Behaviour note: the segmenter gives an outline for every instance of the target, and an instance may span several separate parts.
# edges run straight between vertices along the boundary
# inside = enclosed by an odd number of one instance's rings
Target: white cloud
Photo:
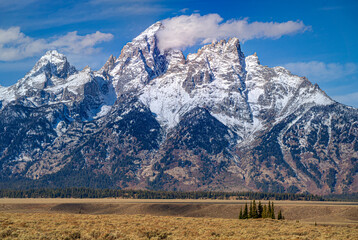
[[[113,35],[108,33],[102,33],[98,31],[96,33],[84,35],[78,35],[77,31],[70,32],[63,36],[58,36],[47,39],[35,39],[25,35],[25,34],[20,31],[20,27],[12,27],[8,29],[0,29],[0,61],[10,61],[19,60],[38,55],[49,49],[56,49],[65,53],[90,54],[99,49],[94,46],[101,42],[110,41],[113,37]]]
[[[358,108],[358,92],[353,92],[355,93],[351,93],[344,95],[333,96],[332,98],[337,101],[344,104]]]
[[[284,67],[291,71],[293,73],[301,76],[305,76],[312,81],[317,82],[327,82],[345,78],[354,74],[358,73],[358,64],[354,63],[348,63],[344,64],[336,63],[327,63],[315,61],[311,61],[309,62],[298,62],[285,64]]]
[[[184,14],[185,13],[190,10],[188,9],[190,8],[184,8],[180,10],[179,11],[179,12]]]
[[[90,54],[92,53],[97,49],[93,47],[99,43],[108,41],[112,40],[113,36],[112,34],[106,33],[102,33],[98,31],[92,34],[88,34],[83,36],[78,35],[77,31],[71,32],[70,32],[54,41],[49,43],[50,47],[60,49],[66,52],[75,53],[81,53]]]
[[[6,30],[2,29],[0,29],[0,44],[5,44],[10,42],[19,40],[24,38],[24,34],[20,33],[20,28],[18,27],[12,27]]]
[[[255,22],[249,23],[247,19],[238,20],[234,19],[224,22],[222,18],[217,14],[210,14],[202,16],[198,14],[192,14],[191,16],[184,15],[163,20],[164,28],[162,31],[158,32],[159,46],[161,50],[172,48],[181,49],[192,46],[196,44],[204,44],[216,40],[231,37],[237,37],[242,41],[258,38],[269,38],[276,39],[282,37],[280,36],[303,32],[310,28],[301,21],[289,21],[280,23],[274,22]]]

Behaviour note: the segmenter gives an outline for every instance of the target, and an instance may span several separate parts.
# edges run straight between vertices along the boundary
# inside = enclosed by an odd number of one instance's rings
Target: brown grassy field
[[[78,238],[85,239],[358,239],[358,206],[354,203],[303,202],[275,201],[277,212],[280,208],[287,220],[283,221],[265,219],[247,220],[237,220],[239,209],[246,201],[188,200],[147,200],[103,199],[0,199],[0,239],[74,239]]]
[[[102,214],[133,215],[140,214],[144,215],[167,216],[194,217],[237,219],[241,206],[250,201],[238,200],[182,200],[178,199],[172,200],[156,200],[134,199],[34,199],[6,199],[0,199],[0,212],[25,213],[63,213]],[[280,209],[287,220],[298,220],[302,222],[322,224],[334,224],[345,225],[349,224],[358,225],[358,203],[340,202],[289,201],[274,201],[277,213]],[[262,201],[263,205],[268,202]]]
[[[358,230],[357,226],[317,226],[291,221],[265,220],[246,220],[211,218],[195,218],[141,215],[97,215],[81,214],[47,213],[2,213],[0,216],[0,238],[9,239],[126,239],[358,239]]]

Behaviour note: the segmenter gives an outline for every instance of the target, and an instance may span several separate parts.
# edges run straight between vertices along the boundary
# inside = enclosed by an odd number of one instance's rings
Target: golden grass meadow
[[[1,229],[0,234],[0,238],[5,239],[358,239],[358,231],[357,226],[333,226],[335,225],[324,226],[320,225],[316,226],[310,224],[291,221],[266,220],[244,220],[212,218],[198,218],[142,215],[101,215],[50,213],[2,213],[0,219]]]
[[[352,214],[350,218],[352,222],[342,221],[338,218],[330,224],[319,223],[316,225],[312,222],[288,219],[283,221],[268,219],[252,219],[240,220],[236,218],[225,218],[215,217],[205,216],[200,212],[200,217],[179,216],[178,212],[176,216],[170,216],[171,212],[149,212],[153,207],[162,204],[166,208],[171,204],[185,208],[194,203],[183,205],[177,203],[161,203],[157,202],[153,205],[138,201],[117,202],[113,200],[97,200],[99,202],[83,200],[35,200],[31,204],[31,199],[23,200],[17,202],[10,200],[0,200],[0,239],[308,239],[358,239],[358,225],[355,220],[356,214],[356,208],[351,206],[348,208]],[[215,209],[223,209],[235,211],[232,216],[236,215],[237,206],[233,204],[209,204],[202,202],[194,208],[198,211],[212,211]],[[58,208],[64,204],[81,204],[91,202],[91,208],[103,208],[99,212],[93,213],[80,212],[75,208],[70,211],[66,208]],[[288,214],[288,218],[293,218],[289,214],[293,207],[289,202],[275,205]],[[317,209],[315,204],[302,203],[298,211],[302,211],[306,208]],[[332,205],[332,209],[340,209],[344,207]],[[331,218],[338,217],[331,209]],[[121,207],[132,210],[124,213]],[[140,209],[146,214],[138,214]],[[319,206],[323,209],[328,206]],[[113,211],[112,215],[107,213]],[[136,212],[132,211],[135,207]]]

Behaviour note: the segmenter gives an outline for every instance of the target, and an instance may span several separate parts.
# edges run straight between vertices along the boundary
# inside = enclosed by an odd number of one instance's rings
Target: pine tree
[[[252,218],[253,217],[252,213],[253,215],[253,209],[252,200],[250,203],[249,209],[248,218]]]
[[[283,218],[281,210],[280,210],[277,217],[278,220],[282,220]]]
[[[246,202],[245,205],[245,206],[243,214],[243,219],[247,219],[248,217],[248,207]]]
[[[271,208],[271,203],[269,200],[267,209],[267,213],[266,217],[269,218],[271,217],[271,211],[272,213]]]
[[[265,204],[263,207],[262,218],[267,218],[267,210],[268,212],[267,207]]]
[[[258,208],[258,216],[256,217],[261,218],[263,217],[262,213],[263,215],[263,208],[261,202],[262,201],[259,201]]]
[[[252,218],[257,218],[258,214],[257,212],[257,208],[255,200],[253,200],[252,207]]]
[[[243,219],[243,215],[242,208],[240,208],[239,219]]]
[[[275,216],[274,205],[272,201],[271,212],[271,218],[274,219],[275,219]]]

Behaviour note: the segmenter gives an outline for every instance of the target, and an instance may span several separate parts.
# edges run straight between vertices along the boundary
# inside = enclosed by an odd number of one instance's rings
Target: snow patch
[[[94,118],[95,119],[100,118],[108,114],[110,111],[112,107],[111,105],[104,105],[102,106],[101,106],[100,110],[96,115]]]

